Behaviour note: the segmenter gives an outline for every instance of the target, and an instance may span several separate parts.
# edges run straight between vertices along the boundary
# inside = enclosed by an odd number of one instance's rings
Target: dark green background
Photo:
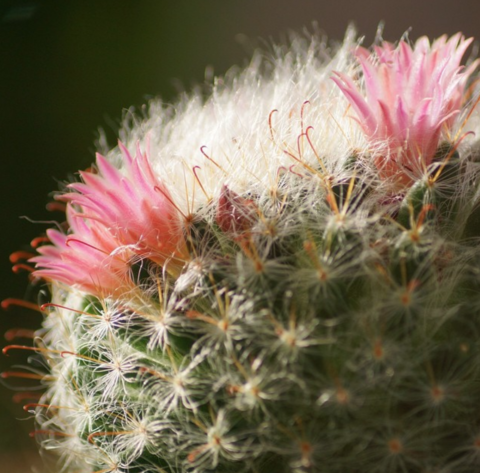
[[[259,38],[281,40],[290,29],[299,30],[315,21],[332,38],[342,39],[347,24],[354,19],[361,35],[367,35],[367,44],[372,41],[379,21],[386,21],[385,38],[395,40],[409,27],[413,27],[411,38],[426,34],[433,36],[460,31],[480,38],[480,1],[474,0],[409,0],[400,1],[358,0],[110,0],[0,1],[0,205],[1,213],[0,298],[28,296],[26,276],[11,274],[8,254],[26,246],[31,239],[46,230],[45,224],[33,224],[18,217],[23,215],[39,221],[54,218],[45,209],[48,193],[58,188],[56,179],[63,180],[78,169],[88,167],[94,158],[94,140],[99,126],[105,129],[114,144],[115,129],[125,107],[140,106],[150,97],[159,95],[167,102],[172,102],[179,89],[188,89],[203,82],[206,66],[211,66],[216,74],[223,74],[229,67],[246,63],[254,47],[263,44]],[[29,452],[35,445],[27,436],[33,425],[22,409],[11,402],[12,392],[0,386],[0,470],[6,472],[29,471]],[[16,309],[0,314],[0,334],[10,327],[39,327],[40,315]],[[25,360],[24,353],[13,353],[9,358],[0,357],[0,371]]]

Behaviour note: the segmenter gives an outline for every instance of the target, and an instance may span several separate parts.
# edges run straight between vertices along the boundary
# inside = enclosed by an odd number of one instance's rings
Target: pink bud
[[[252,227],[257,215],[257,211],[253,201],[242,197],[237,194],[224,185],[222,188],[218,203],[216,215],[216,221],[223,232],[234,237],[238,237],[246,232]]]

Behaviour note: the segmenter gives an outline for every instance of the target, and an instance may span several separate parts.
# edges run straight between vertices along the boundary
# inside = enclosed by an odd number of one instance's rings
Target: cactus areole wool
[[[35,346],[9,345],[3,350],[26,349],[44,361],[28,370],[3,372],[3,376],[37,379],[43,393],[37,403],[25,406],[35,413],[38,440],[43,450],[58,454],[59,470],[66,473],[422,473],[430,472],[469,473],[480,472],[480,159],[477,60],[465,58],[471,41],[460,34],[391,44],[378,38],[372,48],[361,47],[350,29],[342,44],[328,44],[316,37],[294,37],[288,46],[276,47],[268,60],[258,53],[244,71],[213,85],[208,98],[193,94],[171,107],[152,100],[146,118],[127,117],[118,146],[97,155],[95,165],[55,197],[65,208],[67,230],[51,229],[32,244],[36,255],[15,254],[14,261],[26,257],[36,287],[50,286],[51,301],[41,307],[22,302],[45,313],[43,327],[35,333]]]

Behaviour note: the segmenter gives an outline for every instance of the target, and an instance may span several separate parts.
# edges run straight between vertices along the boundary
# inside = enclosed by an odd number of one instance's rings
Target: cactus
[[[31,349],[44,359],[41,373],[45,390],[39,403],[27,405],[34,411],[42,449],[58,453],[62,472],[71,473],[308,473],[464,473],[480,471],[480,341],[479,149],[472,132],[478,127],[476,61],[460,66],[470,42],[460,35],[392,44],[379,40],[372,51],[359,46],[351,29],[341,45],[327,45],[317,38],[294,38],[289,46],[275,48],[273,62],[256,55],[247,70],[214,84],[210,98],[193,95],[180,101],[173,112],[154,100],[145,118],[127,118],[117,147],[97,155],[96,165],[55,197],[66,205],[67,231],[47,230],[48,243],[36,247],[34,279],[48,282],[52,300],[41,307],[46,317]]]

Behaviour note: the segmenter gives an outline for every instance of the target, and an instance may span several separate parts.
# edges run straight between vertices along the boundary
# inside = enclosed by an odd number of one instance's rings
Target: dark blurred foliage
[[[0,299],[16,297],[36,300],[36,291],[29,287],[27,275],[12,275],[8,255],[17,249],[28,249],[29,242],[48,227],[45,223],[34,224],[20,215],[42,223],[62,216],[47,212],[48,195],[77,170],[88,167],[93,160],[98,127],[105,129],[111,144],[115,143],[116,130],[124,107],[140,107],[151,97],[160,96],[167,102],[173,101],[178,91],[203,83],[206,69],[222,75],[230,66],[245,64],[255,47],[265,45],[264,40],[284,41],[290,29],[300,31],[315,21],[329,37],[341,39],[349,22],[354,20],[367,45],[372,41],[380,20],[385,20],[385,39],[396,40],[411,26],[411,39],[426,34],[432,37],[462,31],[469,36],[480,36],[478,17],[480,2],[476,0],[402,0],[339,0],[333,1],[313,0],[52,0],[10,1],[0,0],[0,206],[3,225],[0,234]],[[34,428],[28,414],[12,402],[13,391],[0,386],[0,469],[7,465],[4,455],[8,452],[18,459],[21,471],[28,471],[27,452],[35,446],[27,434]],[[12,327],[38,328],[42,316],[32,311],[14,308],[0,314],[0,334]],[[0,357],[0,372],[25,362],[26,354],[12,351],[10,357]],[[14,472],[12,463],[5,471]]]

